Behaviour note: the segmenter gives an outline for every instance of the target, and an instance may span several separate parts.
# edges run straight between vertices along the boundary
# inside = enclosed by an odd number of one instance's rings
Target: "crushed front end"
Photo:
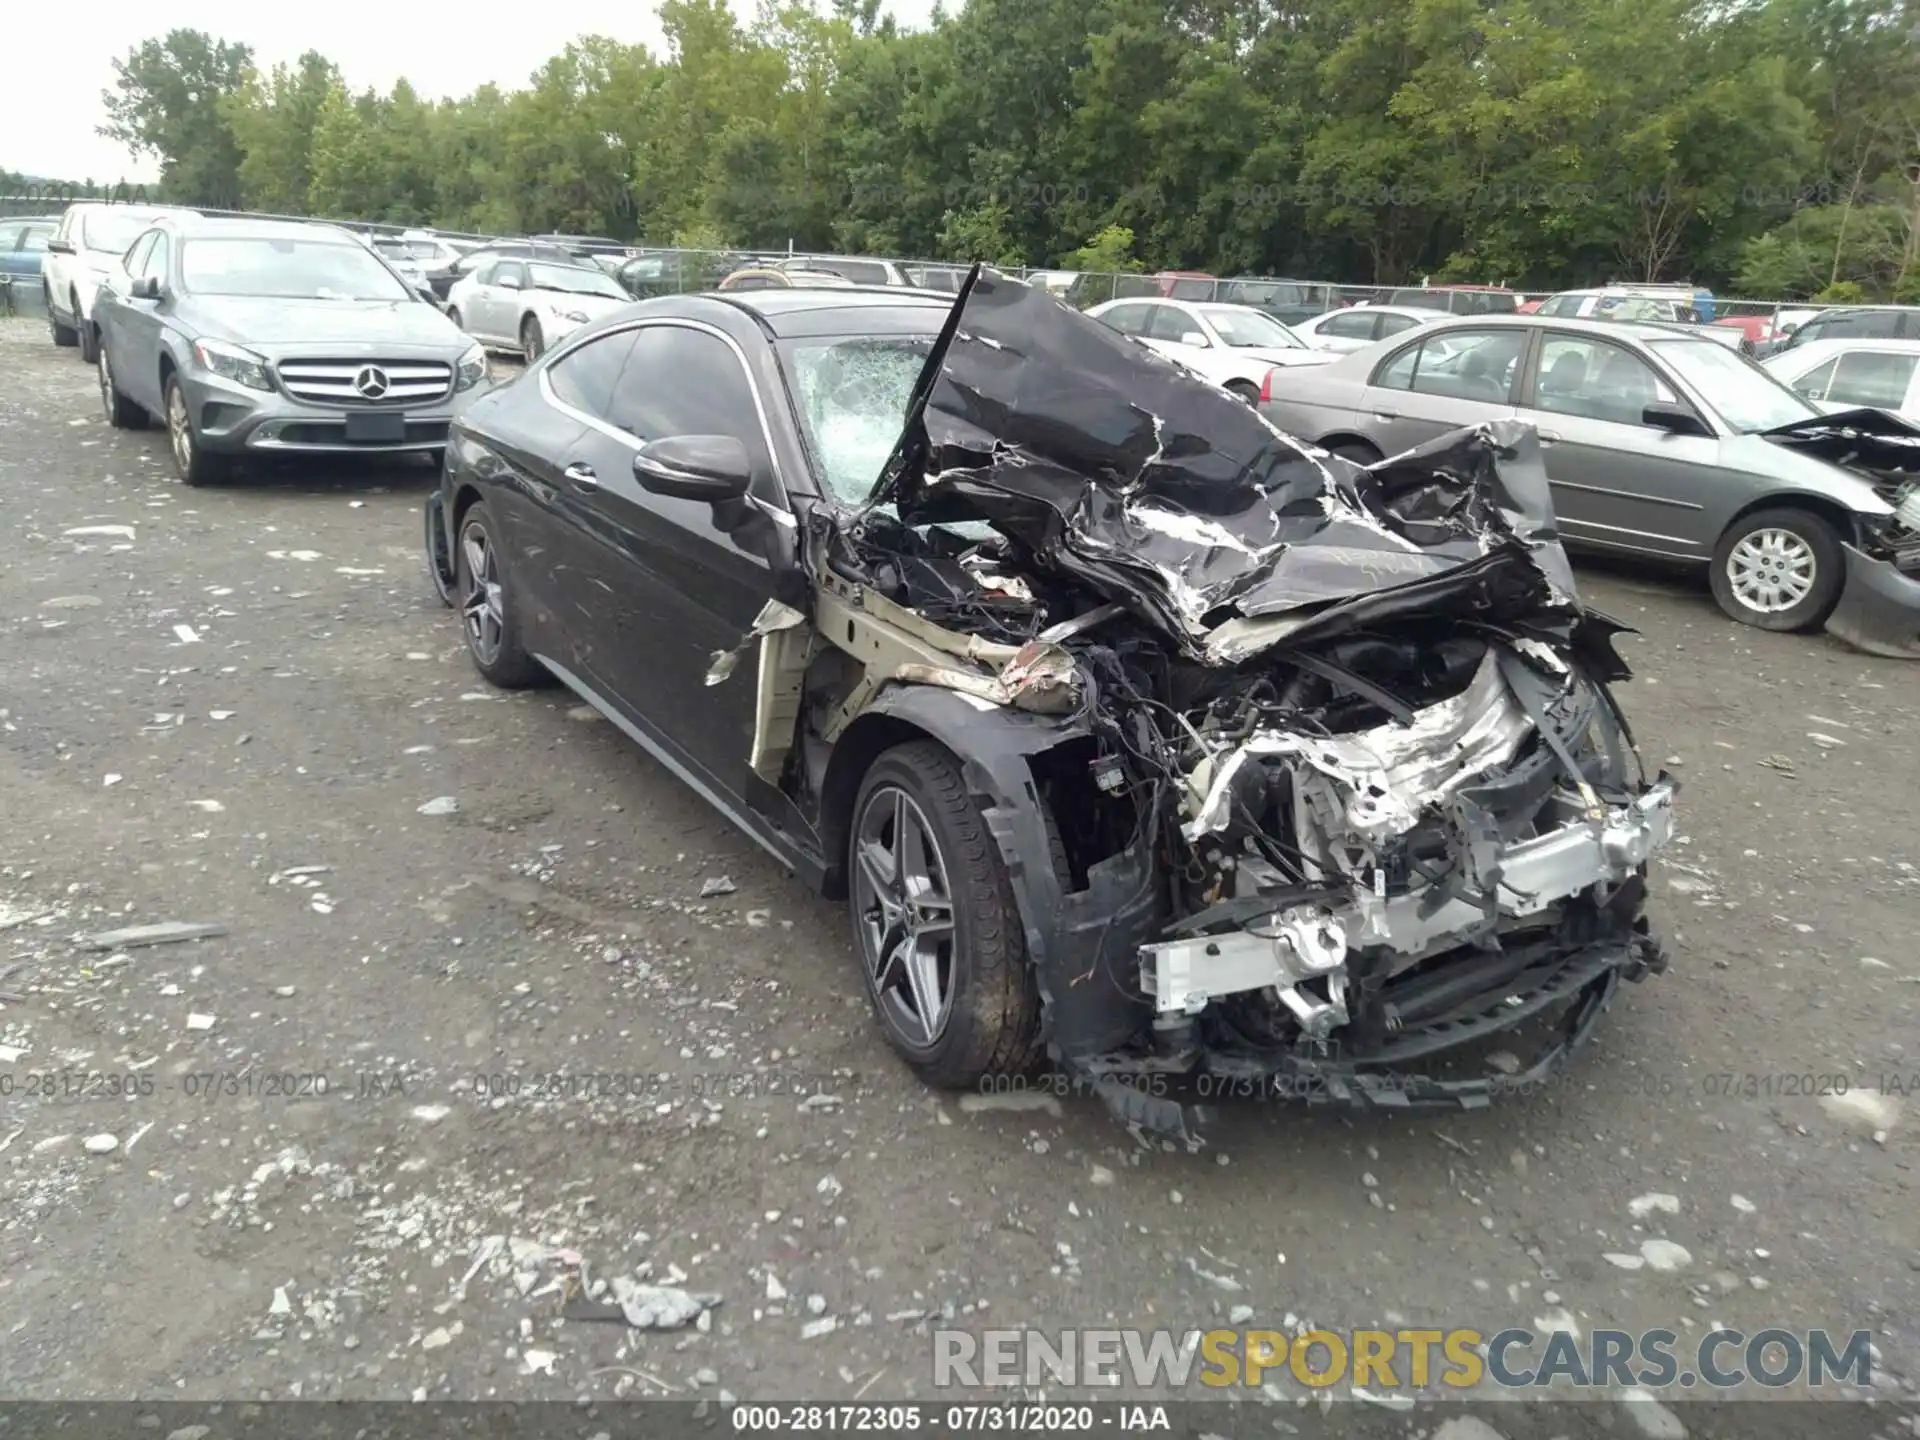
[[[869,506],[853,524],[816,524],[806,549],[817,592],[811,630],[862,667],[834,688],[831,720],[801,726],[830,740],[867,709],[930,713],[963,697],[971,718],[954,733],[1022,907],[1051,1056],[1133,1122],[1178,1133],[1207,1094],[1263,1093],[1399,1107],[1477,1105],[1553,1070],[1584,1040],[1620,984],[1666,968],[1645,917],[1648,860],[1673,834],[1674,780],[1647,776],[1609,686],[1629,674],[1611,644],[1622,628],[1581,606],[1558,539],[1533,432],[1514,423],[1476,427],[1364,470],[1283,435],[1255,412],[1026,287],[986,272],[969,281],[917,387],[908,425]]]

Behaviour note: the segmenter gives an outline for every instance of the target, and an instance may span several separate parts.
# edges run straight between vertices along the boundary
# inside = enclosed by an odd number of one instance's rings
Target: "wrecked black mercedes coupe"
[[[1620,628],[1579,604],[1530,429],[1491,423],[1363,469],[1287,437],[1250,407],[1031,287],[981,270],[954,301],[892,290],[795,290],[658,298],[592,324],[462,414],[427,519],[429,561],[483,675],[509,687],[556,674],[817,889],[846,901],[868,995],[893,1047],[931,1084],[972,1087],[1027,1073],[1045,1057],[1134,1122],[1179,1131],[1189,1097],[1239,1084],[1273,1093],[1392,1106],[1475,1105],[1557,1067],[1587,1036],[1619,985],[1666,966],[1644,916],[1648,857],[1672,834],[1675,781],[1646,775],[1609,686],[1629,673],[1610,643]]]

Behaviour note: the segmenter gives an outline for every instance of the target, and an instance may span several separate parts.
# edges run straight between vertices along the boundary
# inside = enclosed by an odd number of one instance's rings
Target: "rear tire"
[[[461,518],[455,553],[454,605],[460,614],[468,651],[477,670],[490,683],[502,689],[523,689],[546,682],[549,672],[528,654],[521,641],[517,601],[498,540],[499,531],[484,501],[476,501]]]
[[[889,1043],[926,1084],[939,1088],[976,1088],[991,1077],[1028,1073],[1040,1056],[1040,1003],[1025,944],[1025,929],[997,846],[951,752],[931,740],[910,742],[881,754],[862,781],[848,833],[848,908],[865,988]]]
[[[522,350],[526,364],[531,365],[537,360],[544,349],[544,337],[537,317],[530,315],[523,320],[520,334]]]
[[[106,346],[102,344],[98,347],[99,353],[97,371],[104,413],[110,425],[115,428],[132,430],[145,428],[148,418],[143,408],[126,397],[117,387]]]
[[[1716,601],[1729,616],[1747,625],[1776,633],[1815,629],[1825,621],[1838,602],[1845,578],[1845,560],[1840,538],[1826,521],[1804,509],[1776,508],[1754,512],[1731,525],[1715,546],[1710,582]]]
[[[1258,406],[1261,391],[1248,380],[1233,380],[1225,383],[1224,388],[1250,405]]]

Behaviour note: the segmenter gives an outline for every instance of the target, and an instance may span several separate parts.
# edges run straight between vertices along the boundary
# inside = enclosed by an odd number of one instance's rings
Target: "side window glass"
[[[1183,310],[1178,310],[1170,305],[1156,305],[1152,307],[1154,317],[1147,322],[1147,335],[1156,340],[1170,340],[1178,345],[1181,336],[1200,328],[1200,324]]]
[[[1791,388],[1811,399],[1825,399],[1838,361],[1836,356],[1820,364],[1791,382]]]
[[[1376,387],[1406,391],[1413,389],[1413,379],[1424,348],[1423,344],[1416,344],[1407,347],[1391,358],[1375,374],[1371,383]]]
[[[28,225],[25,229],[21,247],[25,251],[31,253],[44,252],[52,233],[52,227],[41,225]]]
[[[0,254],[12,253],[20,247],[24,227],[15,224],[14,226],[0,226]]]
[[[1898,410],[1904,406],[1908,387],[1920,357],[1882,352],[1854,352],[1840,356],[1826,397],[1856,405]]]
[[[156,232],[152,239],[152,243],[145,255],[139,258],[138,268],[135,273],[164,282],[169,265],[170,244],[168,236],[163,232]]]
[[[1378,320],[1378,338],[1385,338],[1415,327],[1417,322],[1412,318],[1402,315],[1388,314],[1382,313]]]
[[[1368,311],[1361,310],[1340,314],[1329,320],[1321,328],[1323,333],[1339,338],[1369,339],[1373,334],[1376,317]]]
[[[634,344],[636,331],[618,332],[593,340],[561,357],[548,367],[547,379],[554,393],[563,403],[596,419],[612,423],[611,414],[616,387]]]
[[[675,435],[726,434],[741,440],[760,467],[768,463],[751,384],[739,358],[725,342],[706,332],[678,325],[654,325],[639,328],[606,417],[610,423],[644,441]]]
[[[148,232],[137,240],[124,258],[124,265],[129,275],[136,278],[144,273],[142,266],[157,237],[157,232]]]
[[[1509,396],[1514,369],[1525,342],[1526,332],[1517,328],[1497,330],[1455,330],[1426,342],[1411,388],[1420,393],[1490,404],[1504,404]]]
[[[1625,424],[1640,425],[1643,407],[1657,400],[1671,402],[1676,398],[1646,363],[1626,349],[1599,341],[1572,337],[1549,337],[1543,345],[1536,385],[1535,409]]]

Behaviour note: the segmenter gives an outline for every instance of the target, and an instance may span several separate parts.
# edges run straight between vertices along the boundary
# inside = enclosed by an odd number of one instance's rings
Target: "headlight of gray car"
[[[476,344],[462,355],[457,366],[456,391],[463,391],[472,388],[488,377],[488,363],[484,348]]]
[[[213,341],[196,341],[193,348],[196,362],[205,370],[246,387],[269,392],[275,389],[264,358],[247,350]]]

